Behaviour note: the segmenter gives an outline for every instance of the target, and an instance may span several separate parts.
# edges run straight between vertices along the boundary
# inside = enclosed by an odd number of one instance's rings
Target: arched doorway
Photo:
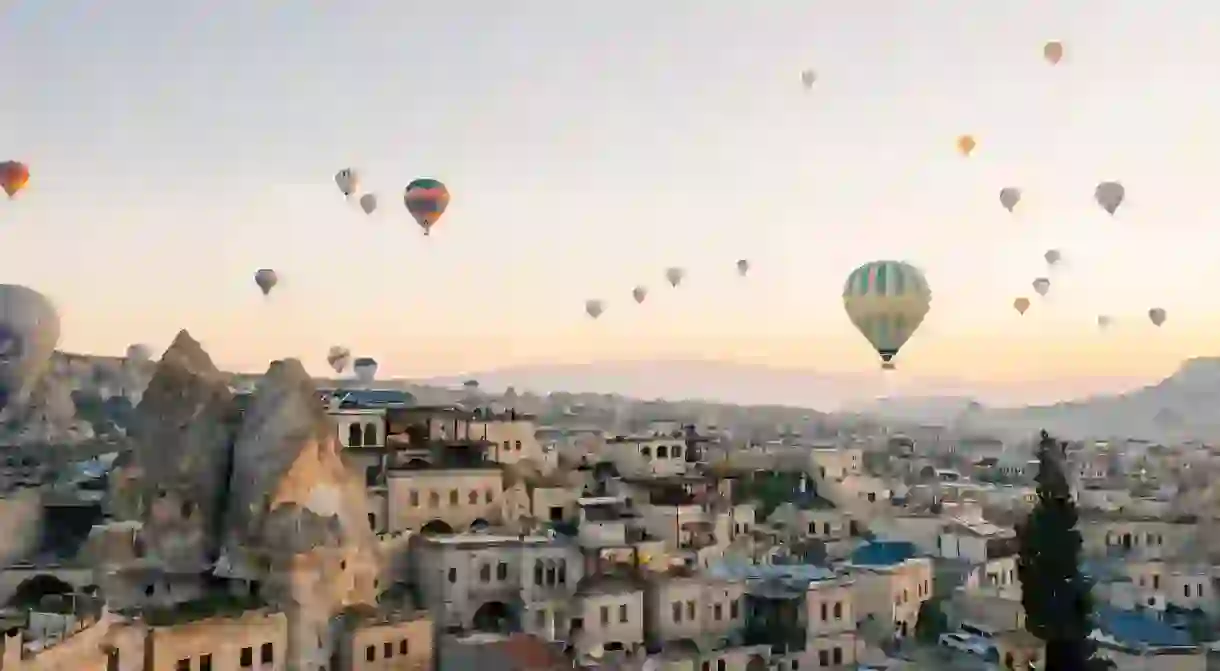
[[[21,582],[8,602],[7,606],[23,609],[37,607],[44,597],[55,595],[67,595],[74,592],[74,587],[70,584],[53,575],[47,574],[38,574]]]
[[[472,625],[475,630],[487,632],[507,633],[510,629],[511,619],[511,612],[507,604],[497,601],[488,601],[478,608],[474,615]]]
[[[453,528],[447,523],[439,519],[435,519],[430,521],[421,528],[421,533],[427,535],[447,535],[453,533]]]
[[[490,523],[486,520],[481,518],[476,518],[470,525],[470,530],[473,532],[484,532],[490,527]]]
[[[767,662],[759,655],[752,655],[749,660],[746,666],[746,671],[766,671],[767,667]]]

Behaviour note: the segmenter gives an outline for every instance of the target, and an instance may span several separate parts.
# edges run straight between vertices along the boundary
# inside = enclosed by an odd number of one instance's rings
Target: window
[[[666,445],[660,445],[656,447],[656,455],[658,459],[664,459],[668,458],[668,453]]]
[[[795,659],[791,661],[791,665],[790,665],[792,670],[795,671],[800,668],[799,667],[799,660]]]
[[[200,659],[199,671],[212,671],[212,654],[203,654]],[[117,671],[117,665],[115,670]]]
[[[449,504],[454,506],[458,505],[459,499],[459,491],[456,489],[452,489],[449,494]]]
[[[1152,577],[1153,589],[1160,589],[1160,575],[1153,575]]]
[[[511,441],[506,440],[504,441],[503,442],[503,449],[506,453],[511,451]]]
[[[107,671],[120,671],[120,656],[118,648],[114,648],[107,652]],[[205,655],[206,660],[210,665],[210,655]],[[210,667],[206,669],[201,668],[201,671],[211,671]]]
[[[409,492],[409,505],[412,507],[419,507],[420,502],[419,497],[419,492],[413,490]]]
[[[542,630],[546,628],[547,620],[547,612],[544,610],[539,610],[536,615],[536,625],[538,629]]]
[[[367,519],[371,530],[376,531],[376,517],[374,513],[367,513]]]
[[[628,606],[625,604],[620,604],[618,609],[619,611],[619,623],[627,623],[629,619],[629,615]]]
[[[717,671],[726,671],[726,663],[724,659],[717,659]]]
[[[497,580],[502,581],[507,580],[508,574],[508,564],[504,562],[499,562],[497,566],[496,575]]]
[[[610,610],[608,606],[600,606],[600,617],[601,625],[605,626],[610,624]]]
[[[1190,591],[1191,593],[1190,587],[1189,585],[1184,585],[1184,597],[1190,597]]]
[[[177,660],[175,667],[176,671],[191,671],[191,660],[188,658]]]
[[[682,606],[681,602],[674,602],[671,604],[672,612],[672,620],[676,623],[680,623],[682,620]]]
[[[260,652],[260,661],[264,664],[269,664],[274,662],[274,652],[272,643],[268,642],[262,644]]]
[[[713,608],[714,614],[714,620],[718,621],[722,620],[723,616],[723,607],[721,603],[716,603]]]
[[[480,568],[480,580],[485,583],[489,582],[491,578],[491,569],[489,564],[483,564]]]
[[[543,583],[543,566],[541,560],[536,561],[534,569],[534,584],[537,586],[541,586]]]
[[[253,647],[243,647],[240,654],[240,664],[242,668],[251,668],[253,665]]]
[[[358,447],[362,446],[362,428],[360,424],[350,424],[348,430],[348,447]]]
[[[682,455],[682,446],[676,445],[671,448],[671,457],[674,459],[680,459]]]
[[[484,500],[486,504],[491,504],[493,500],[493,494],[492,490],[488,489],[489,490],[485,490],[484,496]]]
[[[561,559],[558,563],[558,576],[557,576],[559,584],[566,584],[566,561]]]
[[[834,619],[838,620],[842,619],[843,615],[843,610],[841,602],[836,602],[833,606],[833,615]]]
[[[710,671],[710,662],[706,661],[703,661],[700,666],[701,671]]]
[[[1197,585],[1196,583],[1196,596],[1198,597],[1202,597],[1203,595],[1203,585],[1202,583],[1198,583]]]
[[[736,620],[739,616],[739,599],[734,599],[730,604],[730,618]]]
[[[366,647],[366,660],[371,662],[376,660],[376,651],[374,646],[370,645]]]
[[[556,568],[552,565],[548,565],[546,568],[546,584],[549,586],[554,586],[557,581]]]
[[[439,507],[440,498],[438,492],[433,491],[429,493],[429,507],[434,508]]]
[[[468,501],[470,505],[474,505],[478,504],[478,491],[473,490],[468,493]]]
[[[646,458],[651,458],[652,454],[651,448],[648,446],[641,446],[640,451],[641,455]]]
[[[518,441],[515,441],[515,447],[516,451],[520,452],[522,449],[522,443],[520,440],[516,440]]]
[[[688,601],[686,605],[687,607],[687,619],[693,621],[696,619],[695,610],[695,601]]]
[[[450,567],[448,570],[448,580],[451,584],[455,584],[457,579],[457,569],[454,567]]]
[[[402,639],[399,643],[399,654],[402,656],[406,656],[409,651],[408,639]]]
[[[843,664],[843,656],[842,649],[838,647],[832,648],[832,664],[837,665]]]
[[[378,442],[378,431],[376,425],[371,423],[365,425],[364,434],[364,441],[367,446],[375,446]]]
[[[389,659],[393,657],[394,653],[394,648],[392,642],[385,642],[383,646],[383,656],[385,659]]]
[[[145,587],[144,594],[147,596],[152,596],[155,591],[155,586],[152,584],[150,584]]]
[[[829,522],[825,522],[823,526],[823,531],[824,535],[830,535],[831,531],[831,526]]]
[[[824,602],[820,604],[820,618],[823,622],[828,620],[828,605]]]
[[[819,666],[826,667],[830,665],[830,658],[828,650],[818,650]]]
[[[817,522],[810,522],[808,525],[808,533],[812,535],[817,533],[816,528],[817,530]]]

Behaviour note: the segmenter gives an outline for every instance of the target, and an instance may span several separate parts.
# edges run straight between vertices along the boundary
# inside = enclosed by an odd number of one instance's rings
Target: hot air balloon
[[[1050,287],[1050,280],[1044,277],[1040,277],[1035,279],[1032,283],[1034,290],[1041,296],[1046,296]]]
[[[1048,265],[1053,266],[1057,264],[1061,260],[1062,256],[1061,252],[1056,249],[1050,249],[1044,253],[1044,259]]]
[[[336,184],[342,193],[348,197],[352,196],[359,188],[359,176],[355,169],[351,168],[344,168],[336,173],[334,177]]]
[[[278,277],[275,271],[270,269],[260,269],[255,273],[254,278],[256,284],[266,297],[271,291],[278,283]]]
[[[44,372],[60,336],[60,321],[57,311],[45,296],[24,286],[0,284],[0,411],[10,404],[22,402],[32,386]]]
[[[1020,201],[1022,196],[1021,189],[1014,187],[1005,187],[999,191],[999,200],[1003,207],[1010,212],[1013,212],[1016,206]]]
[[[679,286],[685,275],[685,271],[679,267],[671,267],[665,270],[665,274],[666,280],[675,288]]]
[[[1113,320],[1110,316],[1106,315],[1099,315],[1097,318],[1097,325],[1103,330],[1107,328],[1111,325]]]
[[[0,163],[0,187],[2,187],[10,199],[12,198],[27,185],[30,177],[28,166],[23,163],[11,160]]]
[[[1121,183],[1113,181],[1100,182],[1095,189],[1095,199],[1100,206],[1110,214],[1113,215],[1122,203],[1125,197],[1125,189]]]
[[[737,271],[740,276],[746,276],[750,268],[750,264],[748,260],[744,259],[739,259],[736,264]]]
[[[812,88],[817,78],[816,72],[811,69],[807,69],[801,72],[801,80],[803,85],[807,90]]]
[[[446,186],[438,180],[425,178],[413,180],[408,184],[404,193],[404,202],[407,209],[424,231],[425,235],[429,235],[431,227],[436,224],[445,211],[450,200],[450,194]]]
[[[1162,308],[1151,308],[1148,312],[1149,319],[1155,326],[1159,327],[1167,320],[1167,312]]]
[[[125,357],[128,362],[135,363],[143,363],[151,360],[151,349],[148,345],[136,343],[128,346]]]
[[[359,200],[359,204],[365,214],[371,214],[377,209],[377,198],[375,194],[368,193],[361,196]]]
[[[968,135],[962,135],[957,138],[956,145],[959,152],[966,157],[970,156],[977,145],[973,136],[966,134]]]
[[[892,360],[920,325],[930,309],[931,292],[922,272],[909,264],[897,261],[882,260],[864,264],[850,274],[845,284],[843,294],[845,309],[849,318],[856,327],[876,349],[883,361],[882,369],[893,369]]]
[[[602,315],[604,311],[604,302],[597,299],[590,299],[585,302],[585,311],[591,318],[596,319]]]
[[[334,369],[336,373],[341,373],[347,366],[351,358],[351,353],[349,349],[345,347],[336,345],[329,348],[327,355],[327,363]]]
[[[1058,64],[1062,58],[1064,53],[1064,48],[1062,43],[1057,41],[1048,41],[1043,48],[1043,54],[1045,59],[1052,65]]]
[[[378,367],[378,363],[375,359],[367,357],[356,358],[353,364],[353,368],[358,380],[363,384],[369,384],[374,380]]]
[[[646,298],[647,294],[647,288],[643,286],[636,286],[632,292],[633,299],[639,304],[643,302]]]
[[[1013,306],[1022,316],[1027,311],[1031,303],[1029,299],[1025,297],[1018,297],[1013,302]]]

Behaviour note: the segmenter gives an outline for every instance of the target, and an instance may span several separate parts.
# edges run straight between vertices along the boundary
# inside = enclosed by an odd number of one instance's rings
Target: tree
[[[1098,670],[1112,667],[1106,660],[1096,658],[1096,645],[1089,637],[1093,629],[1092,615],[1091,582],[1078,570],[1082,539],[1077,527],[1078,515],[1064,467],[1065,445],[1042,431],[1038,452],[1037,501],[1029,515],[1017,528],[1019,550],[1017,571],[1022,590],[1022,602],[1026,616],[1026,629],[1045,643],[1045,671],[1065,671]]]
[[[932,598],[921,603],[918,613],[915,629],[915,636],[919,641],[930,644],[936,643],[941,635],[949,630],[948,619],[943,610],[941,600],[937,598]]]

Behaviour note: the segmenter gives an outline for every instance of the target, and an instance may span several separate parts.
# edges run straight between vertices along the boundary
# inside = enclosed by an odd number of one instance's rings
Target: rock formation
[[[17,443],[69,443],[92,438],[94,434],[93,425],[77,417],[77,409],[73,401],[69,382],[61,376],[48,372],[35,382],[28,395],[20,405],[10,405],[5,411],[4,419],[7,426],[5,440]]]
[[[234,428],[234,401],[223,378],[203,348],[185,330],[180,332],[162,357],[135,413],[129,431],[135,442],[135,460],[142,472],[140,497],[145,520],[144,538],[149,556],[160,560],[166,569],[176,572],[202,572],[211,566],[217,555]]]
[[[347,606],[375,603],[380,563],[376,541],[368,522],[368,505],[363,483],[345,466],[338,451],[334,434],[314,384],[299,361],[292,359],[272,363],[247,407],[235,444],[226,518],[223,563],[233,575],[254,576],[263,583],[263,595],[285,610],[289,620],[289,669],[317,670],[328,666],[335,642],[334,618]]]

